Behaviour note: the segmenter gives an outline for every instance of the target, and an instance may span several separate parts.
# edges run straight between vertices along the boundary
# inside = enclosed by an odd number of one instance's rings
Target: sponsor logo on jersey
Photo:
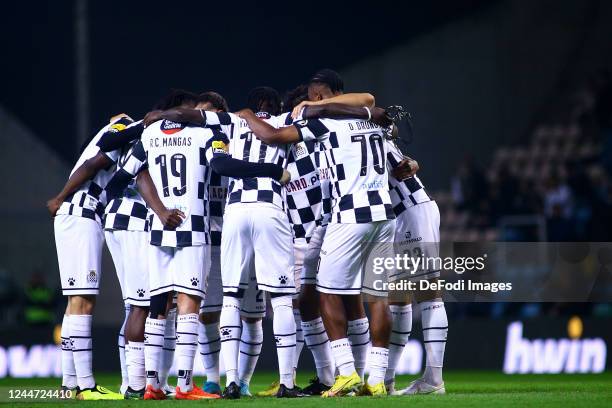
[[[178,132],[185,128],[185,125],[180,123],[172,122],[173,121],[164,120],[161,125],[161,131],[165,134],[173,134]]]

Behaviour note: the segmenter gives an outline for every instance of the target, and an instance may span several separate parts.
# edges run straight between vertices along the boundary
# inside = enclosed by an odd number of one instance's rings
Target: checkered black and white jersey
[[[235,159],[253,163],[270,163],[283,166],[286,158],[286,146],[270,145],[264,143],[255,136],[245,121],[233,114],[202,111],[206,126],[220,125],[223,130],[230,137],[230,145],[229,149],[231,156]],[[279,182],[271,178],[258,177],[239,179],[230,178],[228,186],[228,195],[227,204],[230,205],[235,203],[266,202],[274,204],[283,210],[284,206],[284,195],[283,190]],[[277,127],[277,118],[266,113],[260,112],[256,115],[273,126]]]
[[[146,164],[161,201],[166,207],[180,209],[186,217],[182,224],[175,230],[166,230],[157,215],[152,216],[150,239],[152,245],[168,247],[183,247],[209,244],[208,205],[209,184],[211,169],[209,163],[214,154],[227,154],[229,140],[225,134],[215,130],[163,120],[153,123],[146,128],[139,143],[134,147],[133,160],[129,158],[121,170],[134,177],[145,165],[134,156],[146,154]]]
[[[400,149],[393,141],[386,139],[385,143],[387,147],[387,167],[389,174],[389,190],[394,212],[396,216],[400,215],[405,209],[415,205],[432,200],[426,191],[421,181],[416,175],[400,181],[391,175],[391,171],[395,168],[404,157]]]
[[[291,146],[287,158],[287,170],[291,175],[291,180],[285,187],[288,218],[292,226],[294,238],[298,239],[303,238],[309,241],[316,226],[322,222],[322,193],[319,178],[318,166],[316,162],[318,152],[316,148],[317,144],[313,141],[302,141]],[[292,125],[293,121],[289,113],[284,113],[277,118],[279,127]]]
[[[71,172],[71,176],[86,160],[93,158],[99,153],[105,154],[113,163],[109,168],[98,171],[96,175],[89,181],[82,186],[75,192],[68,196],[57,211],[57,215],[74,215],[96,220],[101,223],[103,217],[106,200],[103,192],[115,169],[115,164],[119,158],[120,154],[120,149],[109,152],[102,152],[97,145],[98,141],[103,134],[108,131],[119,131],[125,128],[133,122],[130,118],[122,117],[106,126],[101,129],[93,138],[85,148]]]
[[[294,123],[304,141],[318,140],[323,154],[330,167],[320,166],[321,180],[329,179],[332,185],[332,223],[365,223],[395,219],[388,188],[388,176],[385,163],[386,151],[382,129],[371,122],[360,120],[309,119],[297,121]]]
[[[216,246],[221,246],[221,236],[223,224],[223,218],[228,189],[228,177],[222,176],[211,170],[210,179],[208,190],[209,216],[210,233],[211,245]]]
[[[137,188],[136,181],[132,178],[128,185],[118,197],[109,197],[109,202],[105,209],[103,226],[105,230],[149,231],[149,211]],[[129,160],[133,157],[133,150],[136,142],[133,142],[123,148],[118,164],[118,171]],[[107,192],[113,185],[116,178],[114,174],[107,186]],[[142,151],[141,156],[138,160],[142,163],[146,162],[146,157]]]

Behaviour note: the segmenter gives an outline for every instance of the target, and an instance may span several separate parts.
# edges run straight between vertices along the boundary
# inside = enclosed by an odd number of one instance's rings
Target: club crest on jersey
[[[185,125],[181,123],[178,123],[167,120],[163,120],[161,124],[161,131],[165,134],[173,134],[178,132],[185,128]]]
[[[88,273],[87,277],[87,281],[91,283],[96,283],[98,279],[97,274],[95,270],[90,270]]]

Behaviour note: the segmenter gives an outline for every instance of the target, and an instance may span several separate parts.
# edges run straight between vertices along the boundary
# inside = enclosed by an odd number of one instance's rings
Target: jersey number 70
[[[357,142],[361,144],[361,165],[360,176],[364,176],[367,174],[368,162],[368,144],[370,148],[371,154],[373,158],[373,169],[379,174],[384,174],[385,170],[385,160],[384,147],[382,135],[376,133],[368,135],[361,134],[359,135],[351,135],[351,141],[355,143]],[[367,137],[368,141],[365,141]]]

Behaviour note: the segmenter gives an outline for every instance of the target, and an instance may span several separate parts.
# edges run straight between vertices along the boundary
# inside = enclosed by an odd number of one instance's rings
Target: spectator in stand
[[[548,240],[553,242],[570,241],[574,239],[573,226],[571,221],[573,206],[572,194],[568,185],[561,180],[557,173],[551,175],[546,184],[546,189],[544,199],[544,212],[547,220]]]
[[[470,155],[466,157],[459,165],[456,175],[451,180],[451,188],[453,201],[458,210],[467,210],[472,213],[477,213],[481,206],[482,202],[486,200],[488,195],[488,184],[485,176],[483,172]]]

